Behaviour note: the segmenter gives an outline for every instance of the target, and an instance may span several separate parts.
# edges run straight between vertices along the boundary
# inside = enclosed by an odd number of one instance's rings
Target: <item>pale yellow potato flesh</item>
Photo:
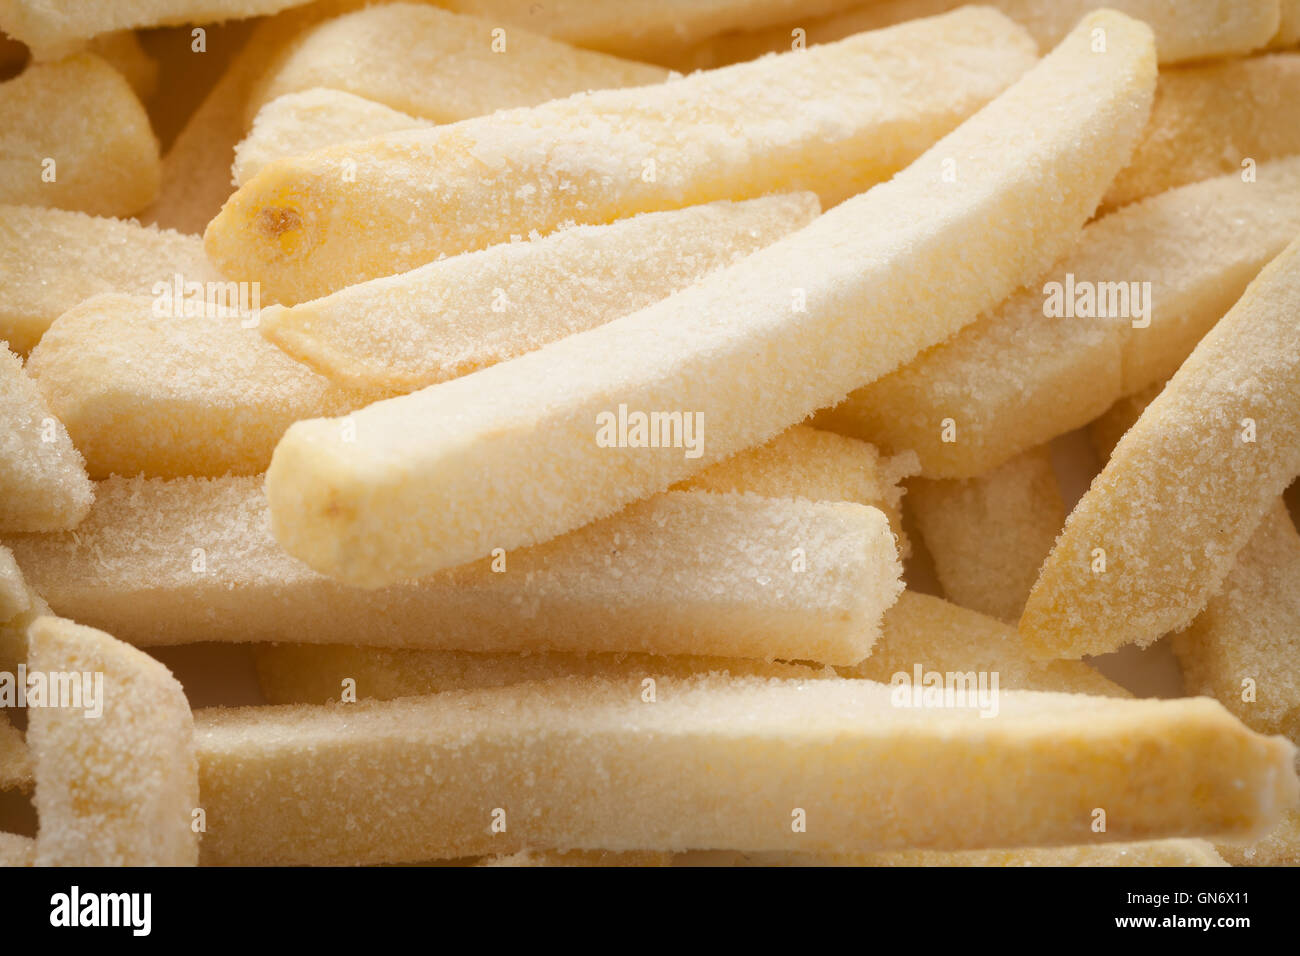
[[[1119,398],[1170,377],[1202,337],[1234,303],[1257,272],[1300,232],[1300,157],[1260,165],[1256,182],[1246,183],[1234,174],[1172,190],[1098,219],[1085,228],[1076,249],[1033,282],[944,343],[925,352],[905,366],[854,392],[846,402],[816,417],[817,425],[868,440],[887,450],[915,450],[926,478],[968,478],[982,475],[1024,451],[1089,423]],[[1063,284],[1072,274],[1079,290],[1086,284],[1099,293],[1110,283],[1150,282],[1149,327],[1133,328],[1138,316],[1046,317],[1047,282]]]
[[[304,4],[309,0],[112,0],[108,2],[101,0],[5,0],[0,5],[0,30],[25,43],[42,59],[61,56],[77,50],[92,38],[108,32],[131,28],[190,23],[204,23],[272,14],[286,8]]]
[[[58,612],[106,629],[139,646],[215,641],[307,640],[323,643],[354,643],[361,634],[371,645],[504,652],[636,652],[854,663],[866,655],[900,589],[901,569],[887,520],[878,509],[854,503],[815,502],[702,492],[673,492],[636,504],[617,515],[541,545],[379,590],[357,590],[317,574],[283,552],[269,535],[265,500],[254,477],[204,480],[113,479],[99,484],[97,505],[75,535],[17,536],[8,540],[28,580]]]
[[[329,88],[315,88],[296,93],[287,94],[270,101],[260,109],[247,135],[235,147],[233,177],[235,185],[243,185],[265,166],[274,161],[340,144],[412,129],[427,129],[435,125],[432,121],[420,119],[352,94]]]
[[[1229,865],[1210,842],[1197,839],[1169,839],[1131,843],[1103,843],[1065,847],[974,850],[952,852],[913,850],[859,854],[739,853],[724,851],[707,854],[707,865],[723,866],[956,867],[1224,867]]]
[[[726,201],[637,216],[601,226],[581,226],[525,241],[511,242],[429,263],[412,271],[351,286],[323,298],[286,308],[267,309],[258,328],[268,340],[340,385],[386,396],[398,395],[465,375],[644,308],[810,223],[821,212],[816,195],[796,192],[739,202]]]
[[[32,64],[16,77],[0,84],[0,203],[45,206],[111,216],[130,216],[147,206],[158,193],[160,177],[159,149],[144,109],[126,80],[103,60],[90,54],[79,54],[57,62]]]
[[[1295,318],[1300,309],[1300,241],[1295,241],[1263,269],[1235,306],[1205,337],[1114,450],[1108,464],[1073,511],[1030,596],[1020,624],[1020,632],[1034,656],[1072,658],[1111,651],[1128,644],[1145,645],[1190,623],[1220,586],[1261,519],[1300,470],[1300,334]]]
[[[19,358],[0,343],[0,406],[5,412],[0,419],[0,533],[54,531],[74,528],[89,511],[93,494],[83,458],[74,447],[67,430],[39,393],[37,385],[28,374]]]
[[[139,225],[136,221],[91,216],[83,213],[32,206],[0,206],[0,269],[6,276],[5,294],[0,304],[0,339],[7,339],[11,348],[22,355],[30,351],[56,317],[96,294],[113,292],[149,295],[159,281],[171,286],[177,273],[187,281],[207,282],[220,278],[208,264],[199,237]]]
[[[1106,196],[1103,209],[1113,208],[1178,186],[1231,172],[1240,175],[1247,161],[1257,164],[1300,152],[1300,53],[1274,53],[1262,56],[1162,71],[1149,123],[1128,167],[1119,173]]]
[[[745,199],[776,191],[813,190],[829,206],[888,178],[1024,73],[1033,64],[1032,42],[1021,29],[993,11],[974,9],[864,35],[796,56],[779,57],[631,90],[603,90],[431,129],[399,133],[271,163],[240,188],[206,230],[208,255],[224,273],[261,281],[269,297],[284,304],[315,298],[356,282],[414,268],[435,259],[500,243],[517,234],[546,233],[567,223],[598,224],[640,213],[724,199]]]
[[[584,90],[641,86],[663,82],[670,74],[665,68],[580,49],[525,30],[509,30],[503,51],[492,33],[501,23],[460,15],[420,3],[391,3],[374,6],[322,22],[303,33],[287,57],[258,81],[245,111],[248,123],[262,106],[280,96],[318,87],[341,90],[437,123],[449,123],[504,108],[536,104]]]
[[[198,832],[192,829],[193,810],[200,806],[194,730],[190,709],[180,684],[162,664],[102,632],[56,617],[41,617],[30,626],[29,670],[44,673],[102,674],[102,715],[91,719],[72,707],[29,707],[27,740],[34,764],[35,804],[39,820],[36,850],[36,865],[90,866],[195,865],[198,859]]]
[[[1178,836],[1247,839],[1267,832],[1298,798],[1292,744],[1251,732],[1211,699],[1137,700],[1015,691],[1000,694],[998,716],[984,720],[977,709],[893,707],[890,687],[869,681],[733,679],[715,675],[660,683],[655,704],[627,685],[579,678],[356,704],[200,710],[195,717],[201,788],[208,819],[201,857],[211,864],[379,863],[511,853],[528,848],[676,851],[724,846],[744,851],[863,852],[906,848],[956,850],[1014,845],[1067,846],[1093,840],[1094,809],[1106,809],[1106,840],[1125,842]]]
[[[1101,5],[1146,22],[1154,31],[1159,61],[1162,65],[1187,61],[1241,55],[1264,46],[1280,33],[1277,0],[1143,0],[1110,0],[1102,5],[1094,0],[982,0],[981,5],[994,7],[1026,28],[1043,49],[1049,49],[1062,39],[1085,14]],[[822,16],[802,9],[795,18],[778,25],[723,34],[672,52],[660,62],[679,69],[709,68],[752,59],[767,53],[790,51],[796,40],[806,46],[835,41],[862,31],[880,29],[913,19],[940,14],[964,5],[966,0],[873,0],[834,14]]]
[[[836,668],[844,677],[868,679],[888,684],[900,673],[914,679],[917,665],[925,672],[982,672],[988,675],[998,674],[999,688],[1122,697],[1130,693],[1082,661],[1037,661],[1027,656],[1012,625],[927,594],[905,590],[885,615],[881,634],[868,657],[856,665]]]
[[[216,314],[178,314],[177,301],[109,293],[87,300],[56,319],[31,354],[27,368],[44,400],[66,426],[94,479],[116,474],[158,477],[249,475],[264,471],[284,430],[296,420],[322,414],[340,414],[364,402],[364,397],[338,387],[264,340],[253,325],[254,316],[216,309]],[[180,305],[198,309],[196,299]]]
[[[908,500],[947,598],[959,605],[1008,622],[1017,622],[1039,570],[1064,523],[1066,512],[1047,446],[1037,446],[977,478],[942,480],[917,479],[908,484]]]

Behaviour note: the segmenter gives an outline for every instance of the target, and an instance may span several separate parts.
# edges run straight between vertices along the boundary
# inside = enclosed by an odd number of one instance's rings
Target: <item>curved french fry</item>
[[[322,572],[362,586],[377,586],[477,559],[492,551],[544,541],[687,477],[705,465],[765,440],[939,342],[1042,270],[1071,244],[1142,127],[1156,72],[1149,29],[1104,11],[1086,19],[1065,43],[1003,95],[889,182],[825,214],[804,229],[655,305],[506,363],[353,413],[354,441],[343,441],[338,420],[298,421],[278,444],[266,479],[274,533],[286,549]],[[1092,52],[1093,29],[1107,30],[1107,53]],[[697,453],[684,447],[688,424],[704,439]],[[1008,162],[1007,142],[1025,151]]]

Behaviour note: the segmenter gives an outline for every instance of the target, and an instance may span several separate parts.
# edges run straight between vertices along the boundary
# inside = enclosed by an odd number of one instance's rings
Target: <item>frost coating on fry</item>
[[[983,720],[976,709],[895,707],[888,686],[867,681],[734,679],[715,676],[661,682],[654,705],[620,683],[572,679],[341,706],[256,707],[200,711],[195,718],[207,827],[202,846],[203,861],[214,864],[372,863],[511,853],[527,848],[683,850],[724,846],[750,851],[860,852],[907,848],[955,850],[1012,845],[1070,845],[1092,841],[1093,807],[1107,807],[1107,840],[1126,841],[1221,834],[1243,839],[1269,830],[1297,797],[1292,744],[1254,734],[1210,699],[1134,700],[1015,691],[1001,694],[999,716]],[[808,832],[791,832],[792,807],[805,810]],[[491,832],[496,807],[506,813],[506,831]]]
[[[7,714],[0,711],[0,791],[11,790],[26,790],[32,785],[32,766],[30,756],[22,733],[11,724]]]
[[[940,481],[917,480],[909,484],[909,502],[947,598],[959,605],[1005,621],[1017,622],[1040,569],[1066,519],[1066,512],[1047,446],[1039,446],[976,478]]]
[[[148,205],[158,193],[160,174],[158,145],[144,109],[124,78],[102,60],[90,54],[80,54],[58,62],[33,64],[17,77],[0,84],[0,203],[55,207],[108,216],[130,216]]]
[[[287,549],[321,572],[373,587],[481,558],[494,547],[516,547],[548,539],[660,490],[737,451],[764,441],[948,336],[1042,270],[1068,248],[1143,124],[1156,71],[1148,29],[1104,11],[1085,20],[1077,33],[1012,88],[893,179],[821,216],[809,226],[658,304],[470,375],[355,412],[355,442],[342,444],[334,420],[298,422],[278,445],[266,478],[275,535]],[[698,458],[688,458],[680,447],[601,447],[595,426],[621,408],[694,415],[708,430]],[[1106,27],[1110,52],[1091,53],[1088,37],[1093,26]],[[1025,144],[1025,154],[1007,162],[1006,142]],[[960,157],[956,182],[944,181],[953,157]]]
[[[1251,844],[1222,844],[1216,848],[1232,866],[1300,866],[1300,810],[1291,810],[1284,814],[1281,823],[1261,839]]]
[[[0,623],[5,623],[29,608],[30,603],[24,579],[11,551],[0,543]]]
[[[528,550],[511,551],[424,579],[373,591],[357,590],[317,574],[283,552],[269,534],[265,500],[255,478],[224,478],[205,481],[113,480],[99,484],[97,506],[74,535],[15,537],[10,543],[29,580],[57,610],[144,645],[208,641],[299,640],[380,645],[502,652],[560,651],[688,654],[853,663],[865,656],[876,636],[881,616],[901,589],[899,564],[884,513],[862,505],[777,500],[748,495],[674,492],[639,503],[615,516]]]
[[[0,7],[0,29],[27,44],[40,59],[61,56],[79,49],[87,40],[107,32],[133,28],[220,21],[265,15],[308,2],[305,0],[110,0],[6,0]]]
[[[900,672],[911,678],[917,665],[924,671],[998,674],[999,688],[1009,690],[1028,690],[1124,697],[1130,694],[1085,663],[1074,661],[1035,661],[1025,653],[1014,628],[995,619],[933,596],[905,590],[884,617],[881,636],[873,647],[870,656],[854,666],[836,668],[843,676],[873,680],[888,684]]]
[[[342,386],[395,395],[456,378],[644,308],[810,223],[820,211],[816,195],[799,193],[738,202],[722,202],[659,213],[649,213],[603,226],[574,227],[528,241],[507,243],[430,263],[410,272],[369,281],[287,309],[268,310],[260,326],[264,337]]]
[[[31,625],[29,667],[34,671],[102,674],[102,715],[89,720],[81,709],[44,706],[29,709],[28,741],[35,767],[35,804],[39,818],[37,864],[81,866],[196,865],[199,835],[191,829],[192,812],[199,804],[194,729],[190,708],[180,685],[162,664],[102,632],[56,617],[41,617]]]
[[[1154,32],[1159,62],[1163,65],[1186,61],[1243,54],[1264,46],[1279,28],[1276,0],[1195,0],[1178,4],[1163,0],[1109,0],[1104,6],[1147,23]],[[801,11],[797,20],[759,30],[747,23],[745,32],[724,34],[683,49],[676,49],[660,62],[684,70],[720,66],[791,49],[792,29],[802,29],[807,46],[829,42],[866,30],[877,30],[916,18],[941,14],[966,4],[967,0],[873,0],[840,13],[820,17]],[[1094,0],[981,0],[981,5],[993,7],[1025,27],[1044,50],[1060,42],[1085,14],[1101,5]]]
[[[235,194],[208,228],[205,245],[212,260],[224,273],[259,279],[274,300],[286,303],[314,298],[356,282],[413,268],[436,259],[507,241],[512,235],[549,232],[567,223],[600,224],[639,213],[783,191],[811,190],[829,206],[891,176],[1021,75],[1033,63],[1032,42],[1018,27],[992,11],[975,9],[846,40],[805,54],[770,59],[633,90],[604,90],[428,130],[399,133],[368,141],[364,151],[349,144],[267,165]]]
[[[1264,269],[1229,313],[1212,329],[1118,445],[1105,468],[1072,513],[1031,594],[1019,626],[1021,634],[1034,656],[1072,658],[1111,651],[1130,643],[1145,646],[1167,632],[1188,625],[1225,578],[1263,516],[1300,470],[1300,363],[1300,244],[1297,240]]]
[[[45,400],[66,425],[93,478],[105,478],[112,474],[169,477],[259,473],[265,469],[277,441],[293,421],[321,414],[340,414],[363,402],[363,397],[338,388],[262,339],[249,316],[220,309],[213,315],[181,315],[186,303],[159,310],[157,299],[123,295],[102,295],[83,303],[59,317],[32,352],[27,368]]]
[[[83,459],[69,438],[67,430],[39,393],[37,385],[24,369],[21,360],[0,342],[0,406],[5,412],[0,418],[0,532],[57,531],[75,527],[90,508],[93,495]]]
[[[817,425],[874,442],[886,450],[911,449],[918,453],[925,478],[969,478],[985,473],[1020,453],[1090,422],[1120,397],[1171,376],[1204,334],[1240,296],[1252,277],[1300,231],[1300,157],[1260,165],[1256,182],[1244,184],[1236,174],[1176,189],[1107,215],[1084,228],[1078,248],[1033,283],[947,341],[902,368],[853,393],[845,403],[817,417]],[[1065,283],[1067,274],[1109,295],[1110,284],[1151,282],[1149,297],[1137,289],[1149,307],[1149,327],[1133,328],[1138,315],[1046,317],[1047,282]]]
[[[270,162],[348,142],[358,141],[405,130],[431,128],[434,124],[349,93],[331,89],[311,89],[298,93],[291,93],[270,101],[259,111],[247,136],[235,147],[233,177],[236,185],[243,185]]]
[[[0,867],[28,867],[34,865],[36,845],[34,839],[16,834],[0,832]]]
[[[1173,638],[1173,648],[1181,666],[1187,693],[1213,696],[1249,726],[1264,733],[1282,734],[1293,740],[1300,739],[1300,538],[1281,499],[1267,512],[1219,589],[1192,623]]]
[[[283,95],[317,87],[335,88],[436,123],[448,123],[510,107],[534,105],[586,90],[650,85],[667,80],[670,72],[660,67],[585,50],[521,29],[507,31],[505,51],[494,49],[493,29],[501,24],[415,3],[389,3],[330,19],[305,31],[288,56],[258,82],[251,96],[246,116],[249,121],[264,104]]]
[[[836,675],[834,670],[791,663],[692,655],[662,656],[633,653],[546,653],[516,654],[384,648],[333,644],[260,644],[253,649],[260,688],[270,704],[322,704],[343,701],[344,692],[355,690],[355,698],[384,700],[452,691],[505,686],[566,677],[584,677],[623,682],[631,692],[645,694],[647,679],[654,683],[665,677],[680,679],[696,674],[726,673],[734,677],[805,678]]]
[[[1161,72],[1151,119],[1128,167],[1119,173],[1105,199],[1104,208],[1113,208],[1178,186],[1231,172],[1241,177],[1247,159],[1252,165],[1300,152],[1300,53],[1280,53]]]
[[[96,294],[112,292],[148,295],[159,281],[171,286],[177,273],[187,281],[206,282],[220,278],[206,261],[200,238],[138,225],[135,221],[96,217],[77,212],[30,206],[0,206],[0,271],[6,275],[5,295],[0,303],[0,339],[7,338],[11,348],[23,355],[30,351],[56,317]]]

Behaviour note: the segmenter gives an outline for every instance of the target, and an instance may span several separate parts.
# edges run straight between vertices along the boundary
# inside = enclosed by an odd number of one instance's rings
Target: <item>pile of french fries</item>
[[[662,0],[371,2],[360,0],[0,0],[0,770],[0,865],[347,865],[457,861],[469,865],[1207,866],[1300,864],[1300,539],[1284,494],[1300,473],[1300,5],[1290,0],[997,0]],[[233,660],[256,672],[259,703],[192,663],[184,687],[165,662]]]

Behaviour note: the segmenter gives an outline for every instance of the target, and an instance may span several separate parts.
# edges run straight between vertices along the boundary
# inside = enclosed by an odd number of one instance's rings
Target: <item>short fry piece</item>
[[[65,423],[93,478],[105,478],[113,474],[169,477],[259,473],[265,469],[277,441],[292,422],[318,414],[339,414],[363,402],[266,342],[254,327],[255,314],[214,309],[215,314],[180,314],[197,307],[195,302],[178,301],[170,290],[163,309],[157,299],[117,294],[97,296],[64,313],[49,329],[29,358],[28,370],[54,413]]]
[[[851,39],[800,55],[776,58],[632,90],[604,90],[428,130],[400,133],[368,141],[364,150],[349,144],[268,165],[233,196],[205,233],[208,254],[223,273],[260,280],[273,301],[288,303],[319,297],[341,287],[509,240],[512,234],[547,233],[566,223],[598,224],[640,213],[724,199],[744,199],[779,191],[812,190],[829,206],[887,178],[1018,78],[1033,63],[1032,42],[1019,28],[991,10],[970,10]],[[819,93],[811,109],[806,91]]]
[[[1240,177],[1260,163],[1300,152],[1300,53],[1278,53],[1161,72],[1149,124],[1128,166],[1118,174],[1105,199],[1104,208],[1112,208],[1188,183],[1231,172]]]
[[[886,519],[877,509],[855,504],[806,502],[703,492],[672,492],[639,503],[617,515],[531,549],[500,553],[484,561],[381,590],[361,591],[318,575],[281,551],[268,533],[265,501],[256,478],[225,478],[206,481],[112,480],[99,484],[97,506],[75,536],[23,536],[10,542],[26,576],[58,611],[115,631],[140,646],[207,641],[294,640],[502,652],[558,651],[687,654],[854,663],[867,654],[884,611],[896,599],[901,571]]]
[[[362,283],[295,307],[268,309],[259,328],[267,339],[344,387],[393,395],[456,378],[644,308],[808,224],[820,212],[816,195],[799,193],[738,202],[721,202],[638,216],[606,225],[566,229],[532,241],[507,243],[431,263],[406,273]]]
[[[96,294],[114,292],[148,295],[160,281],[170,289],[179,274],[185,282],[207,282],[219,278],[207,262],[200,239],[127,221],[89,216],[83,213],[29,206],[0,206],[0,266],[7,278],[4,300],[0,303],[0,339],[7,339],[11,348],[22,355],[30,351],[56,317]]]
[[[1190,623],[1225,578],[1263,516],[1300,470],[1300,339],[1300,239],[1262,270],[1230,312],[1213,328],[1116,447],[1106,467],[1073,511],[1031,594],[1019,628],[1034,656],[1071,657],[1108,652],[1131,643],[1143,646]]]
[[[90,509],[93,494],[82,457],[74,447],[63,424],[53,414],[23,367],[21,360],[0,343],[0,408],[5,409],[0,421],[0,532],[53,531],[75,527]]]
[[[373,863],[512,853],[526,848],[683,850],[727,846],[747,851],[863,852],[907,847],[952,850],[1013,845],[1070,845],[1092,840],[1093,807],[1107,807],[1107,840],[1128,841],[1198,834],[1242,838],[1266,832],[1297,799],[1293,745],[1251,732],[1210,699],[1134,700],[1017,691],[1001,694],[999,716],[982,720],[977,709],[892,707],[889,686],[858,680],[770,681],[712,676],[661,682],[653,706],[625,684],[573,679],[339,706],[261,707],[200,711],[196,717],[201,783],[208,823],[202,858],[212,864]],[[791,832],[794,810],[806,813],[807,832]],[[492,827],[503,812],[507,827]]]
[[[322,572],[362,586],[376,586],[478,559],[497,547],[514,547],[546,540],[677,482],[712,462],[767,439],[945,338],[1042,270],[1068,247],[1142,125],[1155,76],[1149,31],[1141,24],[1101,11],[1001,97],[889,182],[821,216],[809,226],[656,305],[499,365],[355,412],[355,442],[341,442],[338,421],[297,422],[278,444],[266,477],[274,534],[287,550]],[[684,454],[680,437],[633,442],[614,421],[630,411],[640,415],[676,410],[682,429],[695,422],[709,429],[698,459]],[[1109,53],[1091,53],[1089,30],[1105,26]],[[943,181],[952,156],[962,157],[956,182]],[[1025,154],[1008,163],[1007,142],[1024,144]]]
[[[995,619],[935,597],[906,590],[885,615],[882,632],[869,657],[854,666],[837,668],[846,677],[869,679],[889,684],[898,673],[914,679],[916,666],[924,672],[972,672],[998,675],[998,688],[1008,690],[1027,690],[1123,697],[1130,694],[1082,661],[1035,661],[1026,654],[1013,627]]]
[[[1017,454],[1090,422],[1120,397],[1172,376],[1200,338],[1233,304],[1259,270],[1300,233],[1300,157],[1260,165],[1256,182],[1245,183],[1235,174],[1172,190],[1106,216],[1085,227],[1078,248],[1034,283],[956,335],[900,369],[854,392],[845,403],[817,417],[817,425],[863,438],[887,450],[916,450],[926,478],[967,478],[984,474]],[[1104,296],[1108,305],[1092,319],[1075,307],[1089,300]],[[1045,314],[1053,287],[1060,292],[1060,310]]]
[[[59,618],[42,617],[31,625],[29,667],[32,672],[73,674],[75,683],[90,675],[103,675],[96,683],[102,715],[91,718],[86,711],[65,706],[29,707],[28,741],[34,761],[36,789],[34,799],[39,819],[36,864],[81,866],[194,865],[198,858],[198,833],[191,828],[193,810],[199,806],[193,719],[183,691],[165,666],[103,633]]]
[[[1173,647],[1182,667],[1187,693],[1213,696],[1245,723],[1260,732],[1281,734],[1300,741],[1300,540],[1284,503],[1279,498],[1262,520],[1219,589],[1192,623],[1173,638]]]
[[[1004,620],[1017,621],[1041,567],[1065,521],[1066,513],[1048,447],[1039,446],[976,478],[938,481],[916,480],[909,484],[908,500],[937,571],[945,596],[956,604]]]

